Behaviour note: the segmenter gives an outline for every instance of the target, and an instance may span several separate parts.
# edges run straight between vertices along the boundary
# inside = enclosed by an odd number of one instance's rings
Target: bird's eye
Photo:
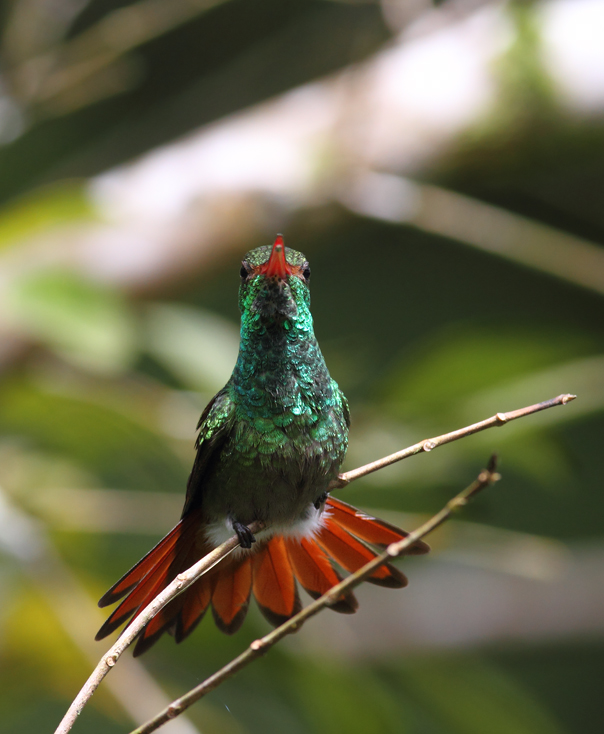
[[[310,280],[311,272],[308,263],[306,263],[303,271],[302,274],[305,281],[307,284]]]
[[[247,267],[244,262],[242,264],[240,274],[242,280],[246,280],[248,278],[249,272]]]

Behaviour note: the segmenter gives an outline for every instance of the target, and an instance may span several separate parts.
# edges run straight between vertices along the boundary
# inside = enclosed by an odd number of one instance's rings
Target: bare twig
[[[239,545],[238,536],[234,536],[198,561],[195,565],[178,575],[143,611],[126,629],[114,645],[102,658],[93,672],[72,703],[54,734],[65,734],[70,731],[78,716],[103,679],[115,664],[121,655],[153,617],[170,601],[177,596],[229,554]],[[257,522],[250,526],[250,530],[255,534],[264,528],[263,523]]]
[[[74,701],[54,734],[66,734],[72,727],[77,717],[102,680],[114,665],[123,652],[153,617],[169,602],[236,548],[238,544],[237,536],[233,536],[178,577],[155,598],[127,628],[112,648],[103,657]],[[495,426],[503,425],[512,420],[552,407],[565,404],[577,396],[565,394],[544,402],[506,413],[499,413],[489,419],[432,439],[425,440],[406,449],[341,475],[330,485],[329,489],[343,487],[358,478],[413,455],[432,450],[438,446]],[[266,639],[269,647],[323,607],[338,598],[343,587],[341,583],[300,613],[286,624],[256,643],[260,646],[258,654],[264,651]],[[447,518],[455,507],[465,504],[469,496],[481,489],[482,485],[476,489],[472,487],[451,501],[443,511],[403,541],[396,555],[423,536],[416,534],[429,526],[424,534],[431,531]],[[366,577],[362,573],[370,573],[390,556],[384,555],[377,558],[358,572],[348,577],[342,584],[356,585]],[[226,667],[230,676],[249,661],[241,662],[242,657],[249,655],[249,650]],[[255,534],[265,526],[260,523],[254,523],[250,528]],[[214,676],[201,685],[210,685]],[[328,600],[319,604],[324,597]],[[388,551],[395,549],[393,544]],[[172,718],[176,712],[167,717]],[[285,632],[279,633],[285,627]]]
[[[416,542],[426,536],[449,518],[454,511],[466,505],[473,496],[500,478],[495,472],[496,464],[496,457],[492,456],[487,467],[471,485],[447,503],[445,507],[419,528],[400,541],[392,544],[382,553],[313,602],[292,618],[265,636],[252,642],[245,651],[199,685],[180,698],[174,701],[154,718],[135,730],[130,734],[148,734],[182,713],[194,703],[206,695],[243,668],[265,653],[274,645],[287,635],[298,631],[305,622],[324,608],[337,601],[341,594],[357,586],[368,577],[379,567],[393,558],[397,557]]]
[[[329,490],[346,487],[350,482],[414,455],[425,452],[429,452],[441,445],[457,440],[492,427],[502,426],[511,421],[552,407],[565,404],[575,399],[576,395],[568,394],[563,394],[552,399],[516,410],[505,413],[498,413],[490,418],[443,435],[421,441],[400,451],[345,473],[339,474],[338,478],[331,482]]]

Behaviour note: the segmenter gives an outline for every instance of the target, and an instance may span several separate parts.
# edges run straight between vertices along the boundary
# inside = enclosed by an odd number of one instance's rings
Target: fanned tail
[[[328,497],[319,530],[306,537],[276,535],[267,540],[259,540],[251,551],[229,556],[161,610],[139,635],[133,654],[140,655],[151,647],[167,630],[180,642],[192,632],[211,604],[216,625],[225,633],[232,634],[240,628],[246,615],[252,592],[265,618],[275,627],[293,616],[301,609],[297,581],[314,598],[318,598],[342,580],[333,564],[353,573],[378,554],[371,545],[384,547],[409,535],[397,527],[363,513],[340,500]],[[99,606],[111,604],[125,597],[99,630],[96,639],[100,640],[129,620],[128,624],[181,572],[213,549],[202,533],[203,521],[198,512],[191,512],[100,599]],[[384,564],[367,580],[380,585],[399,589],[407,584],[407,578],[391,564]],[[358,607],[356,597],[348,591],[329,607],[340,613],[354,613]],[[406,553],[411,555],[427,553],[430,546],[418,540]]]

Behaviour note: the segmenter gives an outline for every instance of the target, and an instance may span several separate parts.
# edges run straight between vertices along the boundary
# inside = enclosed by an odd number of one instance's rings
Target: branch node
[[[119,656],[115,654],[106,657],[105,660],[106,665],[110,668],[114,666],[116,663]]]
[[[397,546],[398,545],[395,541],[395,543],[391,543],[386,549],[386,553],[393,558],[398,556],[399,552]]]
[[[496,417],[498,425],[502,425],[508,422],[508,417],[505,413],[497,412]]]
[[[339,596],[334,594],[330,592],[326,592],[325,597],[325,602],[327,606],[331,606],[337,602],[339,598]]]
[[[167,718],[172,719],[179,715],[182,711],[182,705],[174,703],[168,706],[166,713]]]
[[[575,399],[576,399],[577,396],[572,394],[567,394],[562,397],[562,404],[565,405],[569,402]]]
[[[497,467],[498,455],[495,453],[493,453],[490,458],[488,463],[486,471],[490,473],[490,474],[494,474],[495,471]]]
[[[424,452],[429,452],[435,448],[437,447],[437,443],[434,440],[430,439],[425,441],[424,440],[423,447]]]
[[[259,652],[263,649],[264,645],[262,639],[257,639],[250,643],[250,648],[255,652]]]

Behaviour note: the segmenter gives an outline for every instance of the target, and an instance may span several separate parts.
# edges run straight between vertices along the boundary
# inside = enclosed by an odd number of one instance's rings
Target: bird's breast
[[[215,520],[225,517],[247,524],[255,520],[286,524],[304,520],[331,480],[337,473],[347,447],[347,429],[341,416],[332,408],[320,413],[303,409],[298,414],[290,410],[271,415],[250,415],[244,410],[238,416],[233,430],[222,448],[219,462],[204,488],[204,507],[209,517]]]

